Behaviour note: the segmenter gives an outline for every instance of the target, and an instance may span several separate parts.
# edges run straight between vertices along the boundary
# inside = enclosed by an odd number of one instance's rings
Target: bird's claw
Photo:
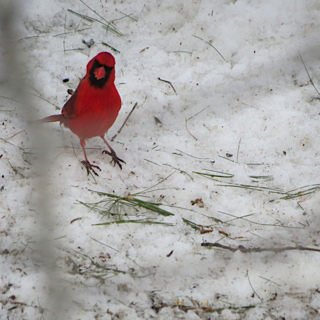
[[[100,167],[96,165],[91,164],[89,161],[85,160],[80,162],[86,167],[87,171],[87,175],[91,174],[90,173],[90,171],[97,176],[99,176],[97,172],[93,169],[95,168],[99,170],[100,171],[101,171]]]
[[[106,150],[103,150],[102,152],[103,154],[107,154],[111,156],[112,157],[111,164],[113,161],[114,165],[114,167],[117,163],[121,170],[122,170],[122,168],[121,161],[122,163],[126,163],[126,162],[119,158],[116,154],[114,150],[110,150],[112,151],[110,152]]]

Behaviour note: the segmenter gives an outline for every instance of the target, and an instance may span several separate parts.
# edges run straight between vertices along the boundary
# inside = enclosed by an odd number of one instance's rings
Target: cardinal
[[[98,175],[95,169],[101,170],[98,166],[90,163],[85,150],[86,140],[95,137],[100,137],[106,144],[110,151],[105,150],[102,152],[111,156],[113,163],[122,169],[123,160],[118,157],[115,152],[105,138],[105,135],[116,119],[121,106],[121,99],[114,83],[115,77],[115,60],[112,54],[105,52],[101,52],[88,62],[86,69],[86,74],[80,82],[77,88],[70,98],[63,107],[61,114],[49,116],[40,120],[42,122],[59,122],[69,129],[79,137],[85,160],[81,162],[86,166],[88,176],[90,171],[96,175]]]

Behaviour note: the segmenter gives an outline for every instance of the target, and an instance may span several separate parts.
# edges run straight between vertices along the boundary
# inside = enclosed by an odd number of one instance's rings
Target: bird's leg
[[[101,137],[106,144],[110,150],[110,152],[106,150],[103,150],[102,153],[105,153],[111,156],[112,158],[111,162],[113,162],[115,167],[117,163],[121,170],[122,168],[121,162],[124,163],[126,162],[124,161],[117,156],[115,151],[114,151],[110,145],[102,135]]]
[[[95,170],[93,169],[95,168],[101,171],[100,167],[96,165],[91,164],[88,160],[85,149],[85,141],[84,139],[80,139],[80,143],[85,157],[85,160],[80,162],[86,167],[88,176],[90,172],[90,169],[94,175],[99,176]]]

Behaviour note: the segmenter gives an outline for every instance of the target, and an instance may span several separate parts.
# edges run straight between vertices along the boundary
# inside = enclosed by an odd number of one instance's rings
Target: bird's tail
[[[61,115],[53,115],[46,117],[45,118],[31,121],[27,122],[32,125],[33,124],[38,124],[52,122],[60,122],[60,126],[62,124],[64,124],[67,128],[68,126],[66,119],[63,114],[59,114]]]
[[[63,114],[58,114],[60,115],[53,115],[46,117],[45,118],[29,122],[32,123],[36,124],[43,123],[56,122],[60,122],[60,126],[62,124],[67,127],[68,127],[68,122],[66,118]]]
[[[59,115],[52,115],[39,120],[37,121],[42,123],[51,122],[55,122],[59,121],[60,123],[64,123],[65,117],[61,114]]]

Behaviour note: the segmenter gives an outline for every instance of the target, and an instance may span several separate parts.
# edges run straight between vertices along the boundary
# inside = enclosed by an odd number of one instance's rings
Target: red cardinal
[[[101,52],[88,62],[86,69],[86,74],[69,100],[65,104],[60,115],[53,115],[40,120],[42,122],[53,122],[58,121],[63,124],[79,137],[81,146],[86,160],[81,162],[86,166],[88,175],[90,170],[96,175],[94,168],[101,170],[98,166],[91,164],[88,160],[85,149],[86,140],[97,136],[101,137],[111,151],[102,151],[112,156],[112,161],[122,169],[121,162],[125,163],[122,159],[118,158],[115,152],[106,140],[104,136],[108,129],[112,126],[116,119],[121,106],[121,99],[114,83],[115,77],[115,59],[109,52]]]

